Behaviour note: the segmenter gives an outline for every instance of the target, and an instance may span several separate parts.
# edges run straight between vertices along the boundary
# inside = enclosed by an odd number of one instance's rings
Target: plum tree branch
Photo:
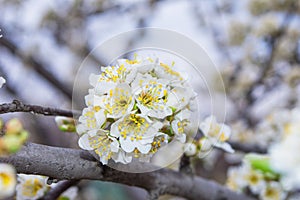
[[[216,183],[217,182],[207,180],[200,177],[190,176],[168,169],[161,169],[156,171],[144,173],[129,173],[116,170],[100,164],[89,152],[81,150],[62,148],[29,143],[24,146],[21,151],[9,157],[4,158],[0,158],[0,162],[9,163],[15,166],[18,173],[33,174],[43,175],[62,180],[78,180],[83,179],[107,181],[119,183],[143,188],[149,192],[159,190],[160,195],[163,194],[169,194],[184,197],[188,199],[217,200],[238,200],[242,199],[247,200],[251,200],[252,198],[242,194],[238,194]],[[139,167],[144,167],[144,163],[143,165]]]
[[[0,104],[0,114],[15,112],[29,112],[35,114],[40,114],[48,116],[59,116],[72,117],[75,115],[80,115],[79,111],[73,111],[65,110],[54,108],[45,107],[34,105],[23,104],[23,103],[17,100],[12,101],[14,102],[8,103]]]

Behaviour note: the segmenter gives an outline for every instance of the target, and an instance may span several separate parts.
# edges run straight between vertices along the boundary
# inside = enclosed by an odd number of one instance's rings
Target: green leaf
[[[273,170],[271,166],[270,159],[269,157],[265,155],[253,154],[249,154],[245,156],[245,159],[250,163],[252,168],[258,170],[262,171],[264,174],[271,178],[276,178],[280,175],[278,173]]]

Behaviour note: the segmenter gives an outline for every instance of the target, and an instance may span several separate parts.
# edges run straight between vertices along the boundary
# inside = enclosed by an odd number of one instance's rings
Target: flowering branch
[[[150,192],[155,191],[161,188],[159,194],[169,194],[184,197],[188,199],[200,199],[207,200],[226,199],[237,200],[241,199],[248,200],[253,199],[244,195],[235,193],[232,191],[212,181],[206,180],[202,178],[189,176],[184,174],[167,169],[162,169],[157,171],[146,173],[128,173],[116,170],[102,165],[93,158],[87,151],[72,149],[53,147],[36,144],[26,144],[21,151],[14,155],[6,158],[0,158],[0,162],[10,163],[15,166],[18,173],[33,174],[38,174],[47,176],[58,179],[75,180],[83,179],[98,180],[114,182],[143,188]]]
[[[0,105],[0,114],[15,112],[29,112],[35,114],[41,114],[47,116],[60,116],[73,117],[73,115],[76,115],[81,114],[76,111],[61,110],[61,109],[45,107],[34,105],[23,104],[23,103],[17,100],[12,101],[14,102],[9,103],[5,103]]]

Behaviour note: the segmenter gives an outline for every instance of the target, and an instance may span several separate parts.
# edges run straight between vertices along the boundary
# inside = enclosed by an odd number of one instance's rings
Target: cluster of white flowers
[[[77,131],[81,136],[79,140],[79,146],[83,149],[95,151],[103,164],[107,164],[110,159],[126,164],[131,162],[134,157],[140,160],[147,161],[164,145],[174,140],[177,140],[183,143],[187,142],[187,137],[192,134],[190,130],[192,113],[195,108],[195,101],[196,94],[187,82],[187,78],[183,74],[176,71],[170,66],[161,62],[157,59],[136,57],[134,60],[119,59],[115,66],[101,67],[101,75],[90,74],[90,83],[93,87],[85,98],[87,107],[83,109],[82,115],[79,119],[79,123],[77,127]]]
[[[3,199],[11,196],[14,194],[17,181],[16,180],[16,172],[14,168],[10,165],[8,164],[0,163],[0,199]]]
[[[253,163],[246,159],[244,159],[242,165],[237,167],[233,167],[229,168],[228,173],[228,178],[226,184],[229,188],[237,192],[248,193],[259,197],[260,200],[281,200],[286,199],[287,193],[282,186],[278,181],[278,176],[272,173],[272,171],[267,169],[263,164],[258,164],[253,166]],[[264,156],[263,159],[267,159]]]
[[[300,180],[300,160],[295,153],[298,150],[300,142],[300,108],[296,108],[291,110],[285,109],[276,110],[265,118],[255,129],[250,132],[241,122],[231,127],[235,130],[239,130],[241,131],[238,135],[242,136],[239,141],[243,141],[258,144],[268,149],[268,154],[264,155],[247,155],[244,160],[242,166],[230,168],[228,172],[228,177],[227,186],[234,190],[247,193],[247,188],[255,195],[259,195],[261,199],[286,199],[287,194],[294,195],[299,188]]]
[[[299,189],[300,179],[300,157],[294,152],[297,152],[299,148],[300,142],[300,110],[294,110],[289,113],[294,120],[285,123],[283,129],[283,133],[281,141],[271,146],[270,151],[269,151],[271,160],[271,164],[272,168],[281,174],[281,181],[284,188],[288,190]]]

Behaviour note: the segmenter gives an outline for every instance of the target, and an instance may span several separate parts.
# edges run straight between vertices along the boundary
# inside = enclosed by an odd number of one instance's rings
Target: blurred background
[[[261,128],[260,121],[276,109],[291,109],[299,106],[300,84],[300,9],[298,0],[246,0],[242,1],[222,0],[72,0],[65,1],[58,0],[0,0],[0,69],[0,75],[8,81],[0,91],[0,103],[5,103],[17,99],[25,103],[71,110],[73,86],[77,71],[88,54],[94,66],[101,66],[110,62],[105,54],[89,54],[98,45],[117,34],[137,28],[154,27],[176,31],[192,39],[204,49],[221,74],[222,80],[217,73],[212,73],[206,78],[220,99],[227,97],[226,102],[214,105],[222,113],[216,113],[222,120],[226,109],[226,123],[234,125],[238,131],[233,137],[234,142],[256,143],[260,139],[260,147],[266,146],[273,136],[259,136],[257,140],[250,140],[252,132]],[[35,116],[28,114],[6,114],[1,116],[6,120],[16,116],[21,119],[25,127],[31,134],[31,141],[43,144],[66,147],[77,147],[77,136],[71,133],[63,133],[59,131],[53,117]],[[82,182],[80,186],[80,199],[143,199],[147,193],[142,190],[110,183],[90,182]],[[195,162],[196,174],[214,179],[222,183],[225,181],[227,166],[233,161],[238,160],[216,150],[204,160]],[[144,32],[119,44],[116,48],[128,48],[141,41],[149,39]],[[226,94],[220,86],[224,82]],[[245,135],[246,130],[252,130],[251,134]],[[207,97],[199,95],[199,99]],[[203,112],[201,116],[210,114]]]

